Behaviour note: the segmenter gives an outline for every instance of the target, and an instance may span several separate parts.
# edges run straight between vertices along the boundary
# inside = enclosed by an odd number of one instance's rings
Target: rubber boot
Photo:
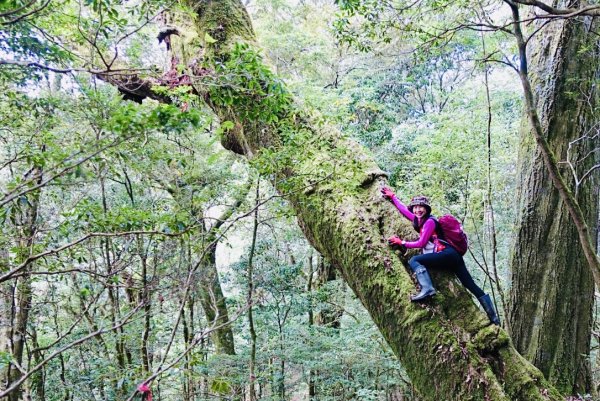
[[[430,276],[427,271],[426,268],[421,266],[415,272],[416,277],[419,284],[421,288],[419,293],[411,297],[411,302],[419,302],[424,300],[436,294],[436,291],[433,286]]]
[[[489,295],[485,294],[485,295],[481,296],[478,300],[482,306],[488,317],[491,323],[492,323],[499,326],[500,325],[500,321],[495,310],[494,305]]]

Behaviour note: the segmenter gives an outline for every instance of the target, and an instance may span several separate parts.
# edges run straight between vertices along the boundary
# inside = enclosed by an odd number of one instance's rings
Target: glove
[[[152,392],[146,381],[138,386],[137,390],[141,393],[143,398],[142,399],[146,401],[152,401]]]
[[[403,246],[402,239],[396,236],[391,236],[393,237],[388,238],[388,241],[389,245],[394,246]]]
[[[391,189],[387,187],[383,187],[381,190],[383,197],[389,200],[391,200],[395,195],[393,191]]]

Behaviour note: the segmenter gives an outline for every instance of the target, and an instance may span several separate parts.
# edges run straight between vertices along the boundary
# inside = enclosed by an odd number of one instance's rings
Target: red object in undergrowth
[[[137,389],[140,393],[142,393],[143,400],[148,401],[152,401],[152,392],[150,388],[146,382],[145,382],[141,384],[140,384]]]

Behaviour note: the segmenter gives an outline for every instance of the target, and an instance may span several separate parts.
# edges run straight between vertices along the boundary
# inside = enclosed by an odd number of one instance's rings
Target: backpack
[[[447,214],[440,217],[437,221],[437,226],[441,229],[442,238],[458,251],[458,253],[464,256],[468,249],[468,238],[459,220],[452,215]]]
[[[447,243],[455,249],[460,255],[464,256],[468,249],[468,238],[462,227],[460,221],[452,215],[447,214],[437,218],[430,216],[436,224],[436,232],[438,235],[440,240]],[[417,218],[413,223],[413,227],[418,231]]]

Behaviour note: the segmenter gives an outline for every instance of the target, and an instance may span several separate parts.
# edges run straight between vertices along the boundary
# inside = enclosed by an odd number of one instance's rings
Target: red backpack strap
[[[438,239],[443,240],[445,239],[444,233],[439,221],[438,220],[435,216],[430,216],[430,220],[431,218],[435,223],[435,234],[437,235]]]

